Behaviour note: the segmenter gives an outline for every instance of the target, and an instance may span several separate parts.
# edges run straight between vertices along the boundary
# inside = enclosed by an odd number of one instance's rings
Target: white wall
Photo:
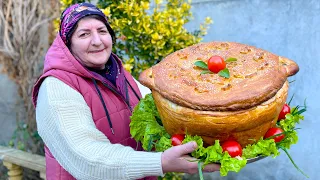
[[[194,16],[194,20],[186,26],[190,30],[197,28],[206,16],[210,16],[214,21],[203,41],[233,41],[252,45],[291,59],[297,62],[300,67],[300,71],[294,76],[289,79],[296,81],[290,85],[289,97],[295,94],[292,105],[302,105],[306,97],[308,108],[305,114],[305,119],[299,126],[299,142],[290,149],[290,153],[298,166],[308,174],[312,180],[318,179],[318,172],[320,169],[319,141],[320,117],[319,118],[320,106],[319,104],[320,98],[319,92],[320,88],[320,75],[319,71],[320,65],[320,0],[315,0],[238,0],[193,0],[192,12]],[[294,167],[283,152],[280,157],[275,159],[269,158],[250,164],[239,173],[231,173],[227,178],[219,178],[217,173],[213,173],[211,179],[245,180],[249,179],[260,180],[296,180],[305,179]]]

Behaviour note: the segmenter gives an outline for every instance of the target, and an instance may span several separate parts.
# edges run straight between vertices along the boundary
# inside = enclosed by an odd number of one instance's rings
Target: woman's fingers
[[[180,158],[186,160],[190,162],[198,162],[198,159],[195,158],[188,155],[184,155]]]
[[[191,142],[177,146],[172,147],[172,151],[174,151],[176,156],[178,157],[178,156],[180,157],[184,155],[188,154],[194,151],[195,149],[196,151],[197,146],[196,142]]]
[[[205,166],[203,170],[203,172],[210,172],[219,171],[220,169],[220,165],[218,164],[209,164]]]
[[[196,142],[190,142],[188,143],[170,148],[163,153],[162,156],[162,165],[163,173],[170,172],[182,172],[191,174],[198,173],[198,160],[195,158],[188,156],[187,154],[191,153],[198,148]],[[203,171],[206,172],[210,172],[217,171],[220,169],[220,165],[214,164],[209,164],[207,165],[206,165]]]
[[[184,159],[186,154],[193,152],[197,147],[197,144],[194,142],[190,142],[182,145],[172,147],[165,151],[162,155],[162,160],[161,158],[162,164],[162,168],[164,173],[169,172],[186,172],[191,168],[188,160]]]

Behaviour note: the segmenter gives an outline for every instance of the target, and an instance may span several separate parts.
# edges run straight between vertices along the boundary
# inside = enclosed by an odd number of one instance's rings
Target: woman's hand
[[[172,147],[162,153],[162,157],[161,158],[163,173],[172,172],[182,172],[190,174],[193,174],[198,173],[198,161],[195,161],[196,159],[186,155],[194,151],[197,147],[197,146],[196,142],[190,142],[185,144]],[[216,164],[207,164],[203,170],[205,172],[212,172],[217,171],[220,169],[220,165]]]

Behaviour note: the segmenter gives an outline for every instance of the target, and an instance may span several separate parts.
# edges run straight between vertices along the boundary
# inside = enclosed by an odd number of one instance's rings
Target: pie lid
[[[162,96],[176,104],[194,109],[202,110],[223,111],[233,111],[251,108],[260,104],[273,97],[286,81],[288,76],[291,76],[297,73],[299,69],[298,65],[293,61],[256,47],[233,42],[209,42],[207,43],[200,43],[175,52],[166,57],[159,63],[145,70],[140,74],[139,81],[144,85],[153,90],[159,92]],[[204,70],[194,65],[195,61],[202,61],[207,63],[209,58],[215,55],[221,56],[225,60],[231,58],[236,58],[237,60],[233,62],[227,62],[227,67],[230,74],[230,78],[222,77],[215,73],[205,74],[200,73]]]

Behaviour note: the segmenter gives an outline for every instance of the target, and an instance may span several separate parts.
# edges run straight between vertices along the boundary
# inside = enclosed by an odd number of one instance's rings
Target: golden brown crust
[[[224,112],[218,111],[202,111],[180,106],[171,102],[163,97],[157,91],[153,91],[152,93],[163,124],[167,132],[172,135],[175,134],[183,134],[198,135],[202,137],[206,145],[212,145],[214,141],[218,139],[222,142],[231,138],[239,142],[244,147],[248,144],[254,143],[253,139],[257,140],[264,136],[264,135],[269,128],[274,126],[277,121],[278,115],[287,98],[288,86],[288,82],[286,82],[280,90],[276,94],[276,95],[267,101],[255,107],[245,110]]]
[[[246,109],[254,107],[266,101],[275,95],[282,86],[288,77],[297,73],[299,69],[296,63],[286,58],[280,57],[269,52],[247,45],[231,42],[210,42],[208,43],[201,43],[178,51],[168,56],[159,63],[141,73],[139,80],[142,84],[159,93],[167,99],[175,103],[192,109],[218,111],[237,111],[241,109]],[[227,67],[230,72],[230,78],[228,79],[221,77],[217,74],[204,74],[200,75],[201,69],[195,66],[194,62],[201,60],[205,62],[213,55],[218,55],[226,59],[231,57],[238,58],[236,62],[227,63]]]

